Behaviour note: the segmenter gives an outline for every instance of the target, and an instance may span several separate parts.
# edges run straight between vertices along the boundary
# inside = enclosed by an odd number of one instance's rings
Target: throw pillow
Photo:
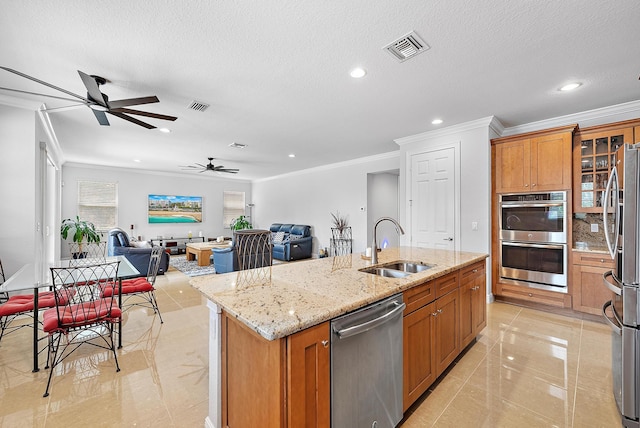
[[[290,234],[289,239],[291,241],[295,241],[300,239],[304,237],[301,235]]]
[[[139,248],[151,248],[151,245],[146,241],[133,241],[129,243],[134,247]]]
[[[277,232],[276,232],[273,238],[273,243],[277,244],[281,244],[283,242],[284,238],[285,232],[281,231]]]

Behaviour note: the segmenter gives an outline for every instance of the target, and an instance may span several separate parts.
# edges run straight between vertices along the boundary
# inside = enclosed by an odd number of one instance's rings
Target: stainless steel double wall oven
[[[567,230],[567,191],[554,192],[518,194],[503,194],[499,196],[500,250],[499,256],[501,281],[556,291],[566,292],[568,275]]]

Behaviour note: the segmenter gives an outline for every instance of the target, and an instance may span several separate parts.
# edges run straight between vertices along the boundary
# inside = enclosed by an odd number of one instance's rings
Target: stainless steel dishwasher
[[[405,306],[401,293],[335,319],[331,323],[331,427],[336,428],[388,428],[395,427],[403,417],[402,406],[402,378],[403,344],[402,313]]]

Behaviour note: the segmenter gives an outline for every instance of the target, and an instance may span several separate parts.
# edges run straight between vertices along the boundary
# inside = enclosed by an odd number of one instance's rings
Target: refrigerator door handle
[[[603,274],[603,283],[607,289],[608,289],[614,293],[619,296],[622,295],[622,288],[618,286],[612,282],[607,279],[611,278],[616,282],[614,283],[618,283],[614,276],[612,271],[608,271]]]
[[[619,228],[618,219],[618,197],[617,193],[618,189],[618,183],[617,168],[614,166],[611,171],[603,197],[603,223],[604,233],[607,245],[611,258],[614,259],[617,245]],[[615,238],[610,237],[610,234],[608,220],[609,197],[612,192],[612,190],[615,191],[616,197],[616,201],[614,205],[615,209],[614,215],[615,217],[615,230],[614,234]]]
[[[612,301],[610,300],[603,305],[602,310],[602,314],[604,318],[611,328],[613,332],[614,332],[618,335],[622,335],[622,328],[615,324],[617,323],[620,324],[616,314],[615,311],[612,311],[616,323],[609,317],[606,313],[607,308],[611,306],[612,306]]]

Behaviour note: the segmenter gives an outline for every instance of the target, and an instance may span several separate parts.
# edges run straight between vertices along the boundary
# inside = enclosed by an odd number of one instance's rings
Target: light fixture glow
[[[108,111],[108,108],[104,106],[97,104],[89,104],[89,106],[92,110],[104,112]]]
[[[141,163],[141,160],[139,159],[134,159],[133,161],[137,163]]]
[[[579,83],[575,82],[575,83],[566,84],[560,88],[560,91],[570,91],[575,89],[581,86],[581,83]]]
[[[159,128],[159,131],[165,133],[170,133],[171,131],[170,129],[166,128]]]
[[[443,120],[441,119],[434,119],[431,124],[438,125],[443,123]]]
[[[366,75],[366,71],[364,69],[360,68],[355,68],[350,72],[350,76],[354,78],[361,78],[365,76]]]
[[[295,158],[295,154],[291,153],[293,154],[289,154],[288,157],[291,158]]]

